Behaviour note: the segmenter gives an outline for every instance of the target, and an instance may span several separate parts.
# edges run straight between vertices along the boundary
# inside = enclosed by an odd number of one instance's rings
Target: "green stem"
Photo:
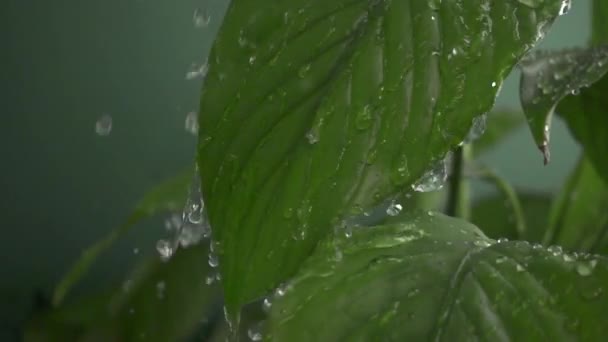
[[[470,215],[470,194],[468,181],[464,178],[463,171],[465,166],[472,156],[472,149],[471,145],[465,145],[460,147],[455,151],[449,183],[449,189],[446,210],[446,214],[450,216],[459,217],[464,219],[468,219]]]
[[[514,188],[492,170],[484,166],[481,166],[476,173],[479,179],[493,183],[506,198],[510,204],[515,218],[516,228],[517,235],[519,239],[525,239],[526,229],[525,217],[521,203]]]

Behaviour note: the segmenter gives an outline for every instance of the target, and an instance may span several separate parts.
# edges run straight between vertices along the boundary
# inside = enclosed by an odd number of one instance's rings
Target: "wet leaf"
[[[217,319],[209,315],[213,312],[221,312],[221,297],[217,280],[208,285],[208,277],[215,277],[216,271],[210,268],[206,263],[208,248],[204,243],[180,250],[167,262],[161,262],[157,256],[136,268],[125,283],[112,291],[85,297],[62,305],[47,312],[38,313],[27,325],[24,335],[26,341],[177,341],[189,336],[200,326],[214,325]]]
[[[451,149],[463,141],[475,117],[490,110],[502,81],[520,57],[537,41],[559,12],[563,1],[551,0],[532,5],[522,1],[325,1],[296,0],[283,2],[235,1],[231,3],[209,59],[209,71],[203,89],[200,112],[199,160],[203,191],[215,237],[221,244],[221,263],[227,307],[234,313],[239,306],[261,295],[295,272],[320,239],[347,217],[357,215],[407,189]]]
[[[352,238],[338,237],[336,241],[324,241],[294,279],[286,287],[286,294],[274,304],[266,334],[267,340],[284,341],[501,341],[601,341],[605,335],[605,327],[608,322],[606,287],[608,283],[608,259],[601,257],[578,258],[561,253],[557,247],[546,249],[533,246],[525,242],[497,242],[487,238],[474,226],[464,221],[437,214],[420,213],[399,218],[380,226],[355,230]],[[335,258],[337,251],[342,251],[341,259]]]
[[[106,236],[85,250],[80,257],[58,284],[53,295],[53,304],[56,306],[60,305],[73,286],[83,277],[101,253],[111,246],[118,239],[123,236],[134,226],[143,219],[154,215],[161,212],[181,210],[186,200],[188,188],[192,180],[193,175],[193,171],[188,170],[162,183],[148,192],[137,205],[132,213],[122,225],[112,231]]]
[[[125,284],[122,291],[117,294],[111,303],[112,309],[116,311],[115,319],[119,324],[119,335],[123,340],[132,341],[143,339],[147,341],[179,341],[193,333],[197,327],[210,323],[216,323],[208,319],[211,312],[221,311],[221,296],[218,283],[216,279],[217,270],[212,269],[207,263],[209,249],[206,244],[201,244],[180,250],[167,262],[160,261],[158,257],[137,271]],[[214,279],[209,285],[210,279]]]
[[[473,151],[476,157],[490,150],[506,138],[510,134],[514,132],[517,128],[523,124],[523,115],[514,111],[508,110],[494,110],[488,114],[486,128],[483,134],[479,139],[474,141],[473,147],[474,145]]]
[[[523,108],[535,142],[543,154],[545,164],[549,162],[550,156],[549,148],[550,126],[552,116],[557,104],[568,95],[578,95],[582,89],[590,86],[601,78],[608,70],[608,45],[595,47],[572,49],[554,52],[541,51],[528,56],[520,62],[522,73],[520,85],[520,96]],[[588,113],[583,114],[581,110],[573,110],[572,105],[568,104],[568,108],[561,106],[557,112],[565,116],[567,112],[575,112],[577,120],[589,121]],[[579,102],[579,105],[589,100],[583,97],[569,100]],[[597,110],[595,106],[590,108]]]
[[[600,176],[588,159],[583,156],[569,178],[559,195],[555,198],[551,211],[550,227],[544,239],[545,245],[558,244],[570,250],[582,252],[593,252],[608,251],[608,241],[604,241],[608,238],[608,184]]]

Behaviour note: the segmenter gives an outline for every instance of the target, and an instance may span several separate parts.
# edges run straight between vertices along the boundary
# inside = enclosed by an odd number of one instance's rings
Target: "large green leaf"
[[[580,257],[564,254],[556,247],[546,250],[539,246],[535,247],[525,242],[497,242],[487,238],[474,226],[466,222],[438,214],[420,213],[393,219],[381,226],[354,230],[352,238],[341,237],[322,243],[295,278],[284,287],[285,295],[274,303],[266,331],[268,340],[285,341],[601,341],[605,339],[605,328],[608,323],[608,298],[604,293],[608,278],[608,259],[601,257]],[[336,251],[341,251],[341,257],[336,259]]]
[[[601,177],[587,158],[582,157],[578,165],[566,183],[559,195],[554,201],[551,211],[550,227],[544,239],[545,244],[558,244],[568,249],[582,252],[599,251],[608,251],[608,243],[604,240],[608,239],[608,184]]]
[[[123,224],[117,228],[113,230],[106,236],[91,246],[84,250],[80,257],[61,280],[54,291],[53,298],[53,304],[58,306],[76,283],[83,277],[97,258],[118,239],[128,232],[128,231],[144,218],[152,216],[160,212],[182,210],[187,197],[188,188],[192,181],[193,172],[189,169],[168,180],[165,181],[149,191],[140,201],[136,206],[134,210]]]
[[[602,78],[608,70],[608,45],[598,47],[573,49],[555,52],[548,52],[542,51],[529,56],[520,63],[522,70],[520,89],[521,102],[536,144],[544,155],[545,165],[549,160],[549,145],[550,125],[554,110],[560,101],[569,95],[578,95],[582,88],[588,87]],[[602,100],[600,88],[595,86],[585,91],[585,96],[566,98],[566,104],[560,105],[558,113],[564,115],[575,135],[586,146],[599,147],[594,145],[596,137],[605,136],[602,123],[607,122],[608,118],[600,109],[597,102]],[[608,144],[601,147],[605,151]]]
[[[238,306],[264,293],[294,272],[322,237],[349,216],[359,214],[408,188],[422,176],[432,163],[440,161],[448,151],[463,141],[475,117],[490,110],[503,79],[522,55],[535,43],[559,12],[563,4],[561,0],[532,1],[342,0],[235,1],[231,3],[209,59],[210,64],[201,99],[199,158],[203,191],[215,237],[220,243],[220,258],[228,309],[234,313]]]

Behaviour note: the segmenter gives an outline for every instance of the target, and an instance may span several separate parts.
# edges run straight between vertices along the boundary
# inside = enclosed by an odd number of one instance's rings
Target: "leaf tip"
[[[542,144],[538,146],[540,150],[543,155],[543,161],[544,165],[548,165],[550,161],[550,150],[547,142],[546,141]]]

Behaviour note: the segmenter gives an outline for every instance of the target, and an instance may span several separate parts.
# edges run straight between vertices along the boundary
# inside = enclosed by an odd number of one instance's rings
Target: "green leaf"
[[[583,252],[593,252],[606,251],[608,245],[605,240],[608,236],[608,184],[602,179],[588,159],[583,156],[558,196],[552,205],[549,229],[544,239],[545,245],[558,244],[568,249]]]
[[[518,1],[418,1],[295,0],[278,2],[232,1],[212,51],[201,100],[199,160],[203,192],[214,236],[220,243],[220,265],[224,281],[226,305],[233,314],[240,305],[261,295],[295,272],[320,239],[346,218],[361,213],[407,189],[451,149],[463,141],[475,117],[489,111],[503,80],[517,61],[535,42],[558,14],[562,1],[549,0],[542,3]]]
[[[85,250],[76,262],[58,284],[54,292],[52,301],[55,306],[59,306],[73,286],[83,277],[100,254],[115,243],[114,242],[125,234],[134,226],[143,219],[164,211],[171,211],[182,210],[187,194],[188,188],[192,181],[193,172],[189,169],[170,179],[162,183],[147,193],[137,205],[132,213],[122,225],[112,231],[106,236]]]
[[[572,134],[582,145],[587,156],[592,163],[606,182],[608,182],[608,160],[606,157],[608,153],[608,135],[606,129],[608,126],[608,98],[605,97],[608,92],[608,76],[604,76],[602,79],[589,88],[582,89],[579,96],[570,96],[564,99],[559,105],[557,109],[558,113],[565,119]],[[608,58],[605,65],[608,69]]]
[[[200,244],[187,248],[179,249],[169,261],[164,262],[155,256],[135,269],[123,285],[111,292],[87,296],[38,315],[31,319],[24,334],[27,340],[36,341],[78,341],[85,340],[136,341],[140,340],[153,341],[178,341],[192,334],[212,312],[221,311],[221,298],[218,283],[215,279],[216,272],[207,265],[208,248],[206,244]],[[209,320],[210,326],[216,322]]]
[[[114,318],[119,325],[121,340],[133,341],[143,339],[147,341],[179,341],[191,334],[211,312],[221,309],[221,297],[218,284],[215,280],[209,284],[217,272],[207,265],[208,250],[207,244],[199,244],[192,247],[178,250],[168,262],[164,262],[156,258],[150,263],[139,270],[125,285],[125,290],[118,293],[111,303],[111,307],[115,310]]]
[[[600,79],[608,70],[608,45],[597,47],[572,49],[555,52],[540,51],[525,58],[520,64],[522,71],[520,87],[520,96],[523,108],[535,142],[543,154],[545,165],[550,160],[549,146],[550,124],[553,113],[558,103],[569,94],[578,95],[582,88],[588,87]],[[599,116],[593,113],[600,111],[598,107],[587,107],[588,111],[583,110],[588,105],[586,96],[571,100],[568,105],[560,106],[558,113],[565,115],[576,115],[576,120],[600,125],[602,121],[591,121],[590,115]],[[600,96],[601,92],[594,91],[595,87],[588,90]],[[573,121],[566,118],[569,124]],[[577,130],[573,129],[576,136]],[[582,144],[586,145],[584,139]]]
[[[606,18],[608,18],[608,2],[601,0],[593,0],[592,9],[592,44],[608,43],[608,25],[606,25]]]
[[[523,123],[523,116],[519,113],[509,110],[496,110],[489,113],[487,118],[486,129],[479,139],[474,141],[473,146],[473,152],[476,158],[477,157],[491,149],[506,138],[510,134]]]
[[[268,340],[285,341],[551,341],[600,341],[605,338],[608,298],[603,292],[608,281],[608,259],[601,257],[579,257],[563,254],[556,248],[548,250],[522,242],[497,242],[487,238],[474,226],[466,222],[438,214],[420,213],[395,219],[380,226],[354,230],[352,238],[339,237],[334,241],[324,241],[294,279],[285,286],[285,295],[274,302],[266,331]],[[341,258],[336,258],[336,251],[341,251]]]
[[[513,202],[506,197],[504,191],[501,191],[497,194],[478,199],[474,204],[471,222],[477,226],[488,236],[495,239],[504,238],[512,240],[519,238],[526,241],[540,243],[542,240],[548,225],[547,220],[551,206],[551,197],[549,194],[515,191],[519,200],[523,213],[526,228],[524,236],[520,238],[517,228],[517,215],[515,212]]]

